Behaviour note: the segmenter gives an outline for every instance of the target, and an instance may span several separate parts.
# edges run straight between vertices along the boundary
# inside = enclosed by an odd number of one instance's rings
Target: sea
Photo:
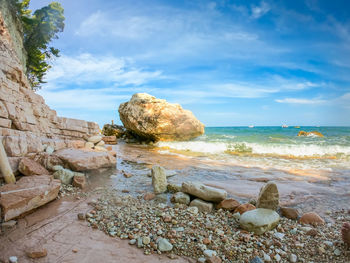
[[[153,145],[120,142],[112,148],[117,152],[117,171],[110,177],[111,183],[116,190],[137,196],[141,193],[153,192],[151,170],[154,165],[162,166],[167,171],[167,183],[179,185],[186,181],[198,181],[207,185],[224,189],[228,192],[228,196],[243,202],[247,202],[251,199],[257,198],[261,187],[268,181],[272,181],[277,184],[280,194],[280,206],[298,207],[303,211],[315,211],[326,216],[329,211],[345,209],[349,209],[350,185],[350,127],[330,127],[303,126],[295,127],[207,127],[203,135],[189,141],[165,142],[159,142]],[[297,136],[300,131],[323,133],[323,137],[313,135],[305,136]],[[132,174],[127,179],[124,174]],[[171,204],[169,195],[167,196],[169,205]]]
[[[183,155],[189,157],[213,160],[236,166],[251,167],[255,167],[265,169],[275,169],[292,172],[308,171],[313,170],[331,172],[335,170],[340,171],[345,174],[350,174],[350,127],[299,126],[295,127],[266,126],[253,127],[206,127],[204,135],[190,141],[176,142],[158,142],[156,146],[159,147],[161,153],[166,154],[170,154]],[[315,131],[319,132],[325,136],[323,137],[313,135],[305,136],[298,136],[299,131],[304,131],[308,132]]]

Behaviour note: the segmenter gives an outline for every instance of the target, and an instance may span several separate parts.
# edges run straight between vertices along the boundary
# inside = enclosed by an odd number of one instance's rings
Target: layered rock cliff
[[[99,127],[97,123],[57,116],[56,112],[49,107],[41,96],[33,92],[23,71],[23,65],[19,57],[21,53],[20,42],[18,39],[18,35],[14,36],[7,26],[4,20],[4,15],[9,15],[10,12],[1,3],[0,8],[0,138],[3,143],[11,164],[15,170],[18,157],[26,156],[35,153],[42,152],[47,145],[52,146],[56,150],[68,147],[73,147],[79,145],[85,145],[81,142],[89,136],[99,133]],[[10,30],[16,32],[15,27]],[[12,39],[16,39],[15,43]]]

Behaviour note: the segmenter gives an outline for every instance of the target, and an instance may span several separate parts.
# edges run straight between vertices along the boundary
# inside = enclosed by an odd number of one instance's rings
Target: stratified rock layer
[[[54,151],[68,147],[78,147],[82,144],[77,142],[99,133],[99,128],[97,123],[74,119],[58,117],[55,111],[49,108],[45,103],[44,99],[33,91],[30,86],[26,76],[23,71],[24,67],[18,59],[18,52],[23,49],[17,46],[23,42],[13,37],[14,32],[10,34],[6,25],[11,25],[11,16],[6,15],[7,24],[4,21],[4,9],[0,9],[0,14],[0,141],[2,141],[8,157],[22,157],[41,152],[45,150],[45,145],[50,146]],[[3,6],[6,6],[8,1],[2,1]],[[11,167],[16,171],[18,167]]]
[[[138,93],[133,95],[129,102],[122,103],[119,107],[119,112],[120,118],[126,128],[144,139],[155,141],[159,141],[188,140],[199,136],[204,133],[204,126],[189,110],[185,110],[178,104],[171,104],[162,99],[158,99],[146,93]]]
[[[64,149],[58,151],[53,154],[64,162],[65,166],[70,168],[71,170],[81,172],[86,171],[90,171],[99,169],[104,168],[111,168],[116,167],[116,158],[111,154],[107,152],[99,152],[78,149],[70,148]]]
[[[3,185],[0,189],[1,194],[0,199],[0,204],[2,216],[5,222],[9,220],[43,205],[56,198],[58,194],[61,185],[60,181],[52,178],[52,176],[46,175],[41,175],[39,176],[29,176],[23,177],[15,184],[11,184]]]

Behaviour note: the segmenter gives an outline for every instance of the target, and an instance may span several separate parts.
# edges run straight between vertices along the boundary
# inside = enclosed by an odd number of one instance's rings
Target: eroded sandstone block
[[[52,179],[52,176],[46,175],[42,175],[40,176],[31,176],[23,177],[15,184],[7,184],[0,187],[1,196],[0,197],[0,204],[4,221],[7,221],[17,217],[22,214],[26,212],[30,211],[47,203],[53,200],[57,197],[61,184],[59,180]]]

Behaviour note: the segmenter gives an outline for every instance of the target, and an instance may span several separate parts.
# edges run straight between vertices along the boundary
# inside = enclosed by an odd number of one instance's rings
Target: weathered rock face
[[[184,109],[178,104],[171,104],[162,99],[158,99],[146,93],[138,93],[133,95],[129,102],[122,103],[119,107],[119,112],[120,118],[126,128],[139,136],[148,140],[157,141],[188,140],[199,136],[204,133],[204,125],[189,111]]]
[[[43,205],[56,198],[58,194],[61,185],[60,181],[52,178],[52,176],[46,175],[42,175],[40,176],[29,176],[23,177],[15,184],[8,184],[0,187],[1,196],[0,197],[0,205],[2,212],[2,216],[5,222],[9,220]]]
[[[190,196],[188,194],[181,192],[176,192],[172,197],[172,202],[177,203],[179,203],[189,205],[190,201]]]
[[[70,168],[71,170],[80,172],[96,170],[102,168],[111,168],[116,167],[116,158],[108,152],[96,152],[83,150],[79,149],[69,148],[67,149],[63,149],[55,152],[54,155],[61,159],[65,165],[65,166]]]
[[[3,4],[9,1],[2,1],[0,12],[0,139],[3,143],[6,152],[9,157],[22,157],[30,154],[44,151],[44,145],[49,145],[55,150],[78,146],[76,142],[92,135],[98,134],[99,128],[96,123],[73,119],[68,118],[58,117],[55,111],[49,108],[42,97],[34,92],[31,88],[23,71],[23,65],[18,58],[21,48],[17,45],[22,44],[13,33],[16,31],[13,27],[10,34],[6,25],[11,25],[10,21],[6,24],[3,19],[7,13],[6,20],[10,19],[9,11]]]
[[[277,186],[274,182],[269,182],[261,188],[260,191],[256,207],[259,208],[264,208],[273,210],[277,210],[277,209],[279,205],[279,194]]]
[[[208,186],[205,185],[198,182],[184,182],[182,185],[182,191],[189,194],[200,198],[201,199],[206,201],[219,202],[225,199],[228,193],[224,190]]]
[[[248,231],[253,232],[258,235],[262,234],[274,228],[278,223],[280,218],[278,214],[274,211],[269,209],[259,208],[246,212],[240,216],[240,225],[243,229]]]

